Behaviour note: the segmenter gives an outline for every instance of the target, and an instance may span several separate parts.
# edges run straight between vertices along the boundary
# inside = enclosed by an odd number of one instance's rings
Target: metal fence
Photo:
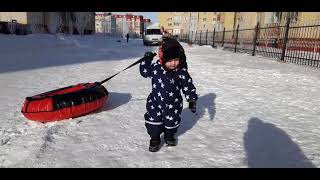
[[[234,52],[250,53],[253,57],[258,54],[263,56],[301,65],[306,65],[314,67],[320,67],[320,22],[315,22],[306,24],[292,23],[291,24],[289,19],[285,25],[273,25],[269,27],[260,27],[259,22],[254,29],[239,29],[239,25],[235,30],[227,31],[225,30],[216,32],[215,29],[212,31],[203,31],[193,34],[183,34],[179,36],[179,40],[183,42],[199,44],[200,45],[210,45],[213,47],[222,47],[227,50],[230,50]]]

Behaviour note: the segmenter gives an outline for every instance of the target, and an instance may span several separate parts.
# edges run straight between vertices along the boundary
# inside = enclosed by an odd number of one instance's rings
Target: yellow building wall
[[[159,12],[158,19],[160,26],[163,26],[165,30],[169,31],[171,30],[172,32],[173,26],[173,12]]]
[[[217,18],[218,13],[212,12],[200,12],[199,15],[199,19],[198,30],[201,31],[213,31],[214,27],[215,22],[216,24]],[[206,19],[204,22],[204,18]]]
[[[250,29],[255,27],[258,21],[258,13],[256,12],[240,12],[239,15],[240,18],[239,29]]]
[[[320,12],[299,12],[299,13],[298,17],[299,21],[305,22],[312,21],[320,21]]]
[[[223,26],[224,26],[226,30],[233,30],[234,20],[235,12],[223,12],[221,15],[221,21],[223,22]]]
[[[27,24],[27,12],[0,12],[0,21],[11,22],[13,20],[17,20],[17,22],[23,24]]]
[[[159,14],[158,18],[160,26],[163,26],[166,31],[172,34],[173,34],[174,29],[179,29],[180,31],[180,33],[182,33],[186,32],[186,29],[188,26],[190,14],[189,12],[159,12]],[[175,21],[175,17],[178,20],[176,21]],[[176,22],[180,24],[174,24]]]

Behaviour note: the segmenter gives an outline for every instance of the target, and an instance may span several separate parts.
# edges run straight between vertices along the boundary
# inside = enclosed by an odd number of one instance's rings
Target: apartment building
[[[77,31],[76,24],[76,19],[77,13],[84,15],[88,18],[88,22],[84,32],[89,33],[94,33],[95,29],[95,19],[94,12],[0,12],[0,21],[5,22],[13,22],[18,24],[27,25],[30,32],[35,33],[55,33],[56,29],[51,27],[56,24],[59,23],[61,27],[61,32],[68,33],[73,33]]]
[[[124,36],[125,35],[128,33],[134,35],[142,35],[144,31],[144,23],[143,16],[141,15],[133,15],[128,13],[128,14],[123,15],[119,15],[115,14],[113,16],[115,17],[116,23],[116,31]]]
[[[145,32],[147,27],[152,24],[150,19],[143,19],[144,27],[144,32]]]
[[[163,26],[166,31],[173,35],[184,34],[191,34],[202,31],[212,31],[216,27],[220,27],[222,26],[218,23],[221,21],[221,16],[220,12],[160,12],[159,15],[159,21],[161,26]]]
[[[260,27],[274,27],[274,28],[261,31],[260,35],[264,36],[273,37],[271,36],[277,37],[284,33],[284,28],[276,28],[280,26],[285,26],[288,18],[290,18],[290,26],[298,26],[309,25],[320,24],[320,12],[223,12],[222,15],[222,21],[223,25],[227,31],[232,31],[236,30],[236,29],[239,24],[239,29],[251,29],[255,28],[258,22],[259,22]],[[313,34],[303,33],[301,34],[294,31],[289,31],[289,37],[296,37],[313,38],[316,36]],[[239,33],[239,38],[246,39],[252,39],[253,31],[246,31]],[[307,30],[311,31],[316,32],[318,31],[317,27],[311,27]],[[227,35],[231,34],[232,38],[234,33],[228,33]],[[231,38],[230,36],[225,38]]]
[[[173,12],[160,12],[158,18],[160,26],[162,26],[169,34],[173,34]]]
[[[113,16],[112,16],[111,12],[96,12],[95,15],[95,31],[96,33],[107,34],[111,35],[116,33],[116,18]]]

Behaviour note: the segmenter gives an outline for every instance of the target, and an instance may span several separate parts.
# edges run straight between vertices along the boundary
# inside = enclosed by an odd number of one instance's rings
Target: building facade
[[[116,20],[114,16],[109,12],[96,12],[95,15],[95,32],[99,34],[99,33],[102,34],[107,35],[112,35],[116,33]]]
[[[145,32],[147,27],[152,24],[150,19],[143,19],[144,27],[144,32]]]
[[[221,26],[220,22],[221,20],[221,13],[219,12],[160,12],[159,15],[159,21],[161,26],[168,32],[172,35],[187,34],[195,34],[202,31],[213,31],[214,27],[220,28]]]
[[[77,15],[85,16],[86,18],[85,33],[87,34],[94,33],[95,29],[95,17],[94,12],[0,12],[0,21],[5,22],[13,22],[24,25],[27,25],[28,31],[31,33],[55,33],[59,32],[68,33],[77,33]]]
[[[121,35],[124,36],[128,33],[132,36],[140,36],[143,34],[144,30],[144,23],[145,23],[142,15],[131,15],[133,14],[119,15],[115,14],[112,16],[114,16],[116,23],[116,32]]]

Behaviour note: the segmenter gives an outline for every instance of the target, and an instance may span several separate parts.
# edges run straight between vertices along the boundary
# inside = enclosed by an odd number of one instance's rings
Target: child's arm
[[[151,67],[152,69],[151,63],[153,59],[156,54],[151,52],[146,52],[144,57],[140,64],[140,73],[143,77],[148,78],[146,77],[151,77],[151,70],[152,72]]]
[[[182,81],[182,90],[185,95],[186,99],[188,102],[193,101],[197,101],[198,97],[196,93],[196,89],[194,85],[191,77],[187,70],[184,68],[183,68],[181,73],[180,78]]]

